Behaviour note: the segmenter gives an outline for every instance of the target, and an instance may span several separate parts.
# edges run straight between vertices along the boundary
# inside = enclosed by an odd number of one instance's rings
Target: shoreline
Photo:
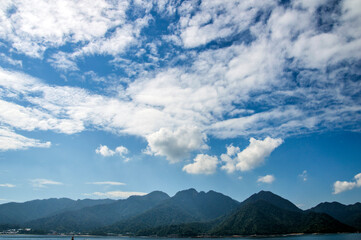
[[[259,235],[243,235],[221,236],[197,236],[191,237],[169,236],[137,236],[115,235],[92,235],[82,234],[78,235],[74,234],[0,234],[0,238],[7,236],[38,236],[42,238],[45,237],[49,237],[58,238],[56,237],[65,238],[70,237],[70,238],[74,236],[74,240],[78,237],[85,238],[89,237],[90,238],[125,238],[158,239],[198,239],[202,238],[207,239],[213,238],[222,239],[236,238],[245,239],[249,238],[253,239],[270,238],[279,238],[297,236],[301,236],[324,235],[330,235],[353,234],[361,234],[361,232],[355,232],[353,233],[299,233],[281,234]]]

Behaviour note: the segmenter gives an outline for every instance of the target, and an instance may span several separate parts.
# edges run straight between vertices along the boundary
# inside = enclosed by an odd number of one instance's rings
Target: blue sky
[[[230,1],[123,0],[117,1],[46,1],[42,0],[16,1],[5,0],[0,2],[0,203],[55,197],[84,198],[125,198],[134,194],[142,195],[155,190],[162,190],[171,195],[182,189],[193,187],[200,191],[216,190],[241,201],[264,188],[289,199],[304,209],[324,201],[357,202],[361,196],[361,80],[361,3],[356,0],[329,1],[325,0],[265,1],[236,0]]]

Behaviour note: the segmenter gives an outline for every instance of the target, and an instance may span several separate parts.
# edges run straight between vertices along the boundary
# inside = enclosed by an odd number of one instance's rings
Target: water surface
[[[267,237],[257,238],[253,237],[231,238],[222,238],[222,240],[233,240],[237,239],[246,240],[265,239],[276,240],[361,240],[361,233],[357,234],[333,234],[311,235],[299,235],[295,236],[273,237]],[[35,235],[0,235],[0,240],[48,240],[46,239],[53,240],[71,240],[71,236],[57,236]],[[127,237],[106,237],[84,236],[75,236],[75,240],[142,240],[146,239],[157,240],[200,240],[200,238],[147,238],[131,237],[133,238]],[[220,240],[220,238],[205,238],[205,240]]]

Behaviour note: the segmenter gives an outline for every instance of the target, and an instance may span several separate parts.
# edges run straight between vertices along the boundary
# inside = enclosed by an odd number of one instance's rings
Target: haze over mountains
[[[143,196],[132,196],[124,200],[82,200],[74,201],[66,198],[58,199],[38,200],[22,203],[9,203],[0,205],[0,225],[9,224],[32,228],[34,232],[51,233],[49,232],[66,233],[116,234],[135,235],[180,236],[214,236],[283,234],[290,233],[319,233],[352,232],[361,230],[360,222],[361,216],[361,203],[346,206],[339,203],[322,203],[311,209],[303,211],[289,201],[270,192],[262,191],[251,196],[241,203],[227,196],[213,191],[206,192],[197,192],[194,188],[178,192],[173,198],[160,191],[156,191]]]

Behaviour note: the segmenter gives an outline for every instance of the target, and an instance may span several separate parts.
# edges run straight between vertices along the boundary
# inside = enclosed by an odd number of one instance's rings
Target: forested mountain
[[[132,196],[127,199],[113,202],[109,204],[97,205],[92,207],[88,207],[75,211],[69,211],[54,215],[46,218],[42,218],[25,223],[27,226],[35,229],[52,230],[59,232],[80,231],[89,231],[95,228],[112,224],[123,219],[126,219],[146,211],[157,205],[163,201],[170,198],[165,192],[155,191],[144,196]]]
[[[292,211],[281,208],[265,200],[259,199],[259,200],[242,205],[234,214],[227,218],[217,226],[210,231],[211,235],[227,236],[232,235],[251,235],[256,234],[260,235],[273,234],[304,233],[328,233],[353,231],[353,228],[345,225],[334,219],[328,215],[320,213],[310,213],[299,211]]]
[[[93,200],[89,199],[79,200],[75,201],[67,198],[62,198],[58,199],[52,198],[53,199],[39,200],[35,200],[22,203],[15,203],[13,202],[0,205],[0,224],[21,224],[33,220],[49,216],[66,211],[77,210],[81,209],[85,207],[89,207],[102,204],[106,204],[114,202],[114,200],[107,199],[101,200]]]
[[[252,203],[254,203],[260,200],[268,202],[277,207],[285,210],[298,212],[302,212],[302,210],[300,209],[291,202],[290,201],[268,191],[261,191],[258,193],[256,193],[251,196],[242,202],[241,205],[242,206]]]
[[[344,205],[340,203],[336,202],[328,203],[330,202],[324,202],[326,203],[321,203],[315,207],[310,209],[309,211],[317,212],[321,213],[325,213],[342,222],[349,225],[361,230],[361,203],[357,203],[350,205]]]
[[[120,222],[108,228],[108,231],[121,233],[128,232],[137,233],[152,228],[160,226],[181,224],[183,223],[200,222],[204,222],[212,220],[234,211],[239,206],[239,202],[225,195],[212,191],[206,192],[198,192],[194,189],[190,189],[178,192],[175,196],[150,210],[140,215]]]
[[[170,198],[166,193],[156,191],[143,196],[132,196],[124,200],[81,200],[75,201],[65,198],[59,199],[36,200],[23,203],[9,203],[0,205],[0,230],[16,226],[23,228],[32,228],[34,233],[48,233],[52,232],[63,233],[117,234],[151,236],[179,236],[183,237],[206,236],[260,235],[296,233],[320,233],[353,232],[360,228],[361,204],[345,205],[338,203],[323,203],[306,211],[301,210],[288,200],[270,192],[264,191],[254,194],[241,203],[229,197],[215,191],[203,192],[198,192],[194,189],[182,190]]]

